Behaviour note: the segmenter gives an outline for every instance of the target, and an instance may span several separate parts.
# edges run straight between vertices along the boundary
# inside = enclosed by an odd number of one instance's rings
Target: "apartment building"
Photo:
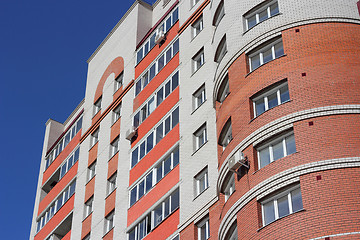
[[[80,239],[148,240],[257,239],[358,239],[360,235],[360,40],[360,4],[355,0],[312,1],[274,0],[237,1],[233,0],[158,0],[153,5],[137,0],[108,35],[88,60],[88,72],[85,98],[63,124],[49,118],[46,127],[30,239],[39,240]]]

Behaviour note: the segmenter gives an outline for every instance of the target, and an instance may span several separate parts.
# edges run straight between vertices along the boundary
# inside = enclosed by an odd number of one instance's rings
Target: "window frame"
[[[115,78],[114,83],[114,93],[122,87],[123,83],[123,77],[124,77],[123,75],[124,71],[123,71],[118,75],[119,76]]]
[[[251,29],[262,22],[263,22],[271,18],[272,17],[277,15],[280,14],[279,4],[277,0],[273,0],[271,1],[265,1],[265,3],[261,3],[260,5],[256,6],[249,11],[249,12],[244,15],[245,23],[245,31],[247,31]],[[264,19],[260,21],[260,16],[258,15],[264,11],[265,9],[267,13],[267,17]],[[271,14],[271,7],[275,5],[276,3],[277,5],[277,9],[278,11],[272,15]],[[255,23],[253,26],[249,27],[249,19],[255,16]]]
[[[213,18],[213,23],[212,21],[213,26],[217,27],[222,19],[225,15],[224,0],[221,0],[216,10]]]
[[[275,161],[290,155],[294,153],[296,153],[296,144],[294,132],[293,130],[289,130],[291,131],[286,131],[286,132],[272,138],[256,147],[257,156],[259,169],[266,167],[266,166]],[[270,162],[262,167],[261,162],[260,151],[265,150],[263,149],[268,149],[269,153]],[[275,159],[274,158],[274,153],[273,146],[281,142],[282,144],[283,157]],[[286,139],[290,137],[294,137],[295,152],[291,153],[288,152]]]
[[[289,187],[286,189],[268,198],[263,199],[265,200],[260,201],[261,209],[262,222],[263,226],[264,227],[268,225],[277,220],[292,214],[303,210],[304,208],[303,204],[301,188],[300,184],[296,184],[295,186]],[[265,214],[264,205],[271,202],[273,202],[273,207],[275,219],[267,223],[265,223]],[[279,199],[284,197],[287,196],[287,202],[289,213],[283,216],[279,217],[279,213],[278,202]],[[293,208],[293,200],[291,192],[292,193],[296,191],[296,190],[300,190],[301,203],[302,207],[301,209],[294,211]]]
[[[114,227],[114,221],[115,211],[113,211],[107,215],[104,219],[105,220],[104,223],[104,234],[106,234],[111,231]]]
[[[88,169],[87,176],[87,182],[89,182],[96,174],[96,165],[97,161],[95,161],[90,165],[89,165],[87,169]]]
[[[203,16],[202,14],[194,21],[195,22],[191,24],[191,39],[194,39],[197,35],[201,34],[200,33],[204,28]]]
[[[282,38],[281,36],[274,39],[270,40],[257,48],[258,49],[254,51],[250,51],[248,55],[247,53],[250,72],[252,72],[267,63],[272,61],[285,55],[283,43]],[[266,62],[264,62],[264,52],[268,52],[266,51],[271,50],[271,57],[273,58]],[[280,43],[281,43],[282,53],[281,55],[277,56],[276,55],[275,45],[279,44]],[[259,66],[253,68],[252,63],[252,59],[257,56],[259,56]]]
[[[112,124],[114,124],[121,116],[121,112],[122,104],[121,102],[118,106],[113,109],[112,114]]]
[[[233,174],[231,172],[230,175],[226,181],[225,186],[223,190],[223,193],[225,197],[225,201],[226,203],[231,196],[236,190],[235,182],[235,178]]]
[[[93,204],[94,196],[91,196],[84,204],[84,219],[88,217],[93,211]]]
[[[224,125],[220,133],[220,135],[219,139],[218,144],[222,146],[223,150],[224,151],[228,144],[231,142],[233,138],[232,133],[232,127],[231,116]]]
[[[116,184],[117,178],[117,172],[115,172],[112,176],[107,179],[107,196],[108,196],[113,192],[114,192],[117,187],[117,182]]]
[[[202,194],[204,192],[209,188],[208,173],[208,167],[206,167],[198,173],[194,178],[195,184],[195,198]],[[201,189],[201,183],[204,182],[204,189]]]
[[[205,63],[204,48],[203,46],[192,58],[192,72],[193,74],[197,72]]]
[[[289,88],[287,80],[283,82],[281,81],[272,85],[265,89],[264,88],[265,92],[264,92],[258,96],[250,98],[253,103],[253,110],[254,118],[258,117],[259,116],[265,112],[271,109],[290,101],[290,97]],[[277,105],[270,108],[269,109],[269,104],[268,97],[276,92]],[[256,102],[260,100],[263,99],[264,101],[264,106],[265,110],[257,115]],[[287,91],[289,96],[289,98],[282,102],[280,90],[286,86],[287,87]]]
[[[210,237],[210,233],[209,220],[209,215],[202,219],[202,220],[197,223],[196,222],[197,232],[197,239],[199,240],[203,239],[202,236],[202,229],[205,228],[205,239],[209,239]]]
[[[217,97],[216,101],[219,101],[217,102],[222,103],[227,97],[230,93],[229,82],[229,78],[227,73],[226,75],[223,79],[219,87],[218,94],[217,92]]]
[[[207,136],[207,126],[205,122],[204,124],[197,129],[193,134],[194,138],[194,147],[195,147],[194,151],[196,151],[202,147],[208,141]],[[201,139],[204,139],[202,142]],[[205,137],[200,137],[203,136]]]
[[[99,128],[97,128],[91,135],[91,139],[90,148],[92,148],[99,140]]]
[[[93,107],[93,116],[94,116],[99,112],[101,111],[102,107],[102,96],[101,96],[94,102]]]
[[[214,62],[220,63],[222,59],[223,59],[227,52],[226,33],[220,41],[216,50],[214,58]]]
[[[204,83],[192,94],[193,100],[193,111],[197,110],[200,106],[205,103],[206,99],[206,94],[205,83]]]
[[[119,151],[119,141],[120,137],[118,135],[110,144],[110,159],[116,155]]]

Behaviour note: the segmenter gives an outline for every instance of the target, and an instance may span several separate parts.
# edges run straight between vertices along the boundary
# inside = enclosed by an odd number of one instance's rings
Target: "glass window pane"
[[[291,194],[292,204],[292,208],[293,212],[299,211],[299,210],[303,209],[303,206],[301,192],[300,188],[297,189],[292,191]]]
[[[249,29],[256,25],[256,15],[253,16],[247,19],[248,29]]]
[[[149,51],[149,41],[145,43],[147,44],[144,45],[144,57]]]
[[[172,16],[172,24],[174,24],[178,19],[178,8],[176,8],[173,13]]]
[[[164,59],[164,55],[162,55],[158,60],[158,72],[160,72],[160,71],[164,66],[164,61],[165,63]]]
[[[174,42],[173,47],[173,57],[179,50],[179,39],[178,39]]]
[[[275,58],[277,58],[283,55],[284,55],[284,51],[282,42],[278,43],[275,45]]]
[[[268,17],[267,9],[264,10],[259,13],[259,21],[261,22],[267,19]]]
[[[129,240],[135,240],[136,239],[135,236],[135,227],[129,234]]]
[[[275,91],[274,93],[270,95],[267,97],[268,101],[268,108],[270,109],[278,105],[277,94]]]
[[[156,129],[156,145],[163,137],[163,123],[161,123]]]
[[[137,63],[138,63],[142,60],[143,56],[143,49],[142,48],[138,50],[140,51],[137,52]]]
[[[278,209],[279,217],[280,218],[289,214],[289,206],[288,201],[288,197],[287,195],[283,197],[282,197],[277,200],[278,205]]]
[[[253,70],[260,66],[260,58],[259,54],[256,55],[250,58],[251,62],[251,70]]]
[[[77,121],[76,128],[76,132],[78,132],[82,127],[82,117]]]
[[[290,99],[289,94],[288,85],[285,86],[281,88],[280,89],[281,103],[283,103],[289,100]]]
[[[178,124],[179,120],[179,108],[177,107],[172,113],[172,128],[173,128]]]
[[[155,109],[156,108],[155,103],[155,97],[153,97],[149,100],[148,105],[148,114],[150,115]]]
[[[141,89],[141,80],[139,80],[136,84],[135,91],[135,95],[138,95],[140,93]]]
[[[138,161],[138,146],[132,153],[132,158],[131,167],[134,167]]]
[[[79,159],[79,148],[75,151],[74,158],[74,163],[78,161],[77,160]]]
[[[279,13],[279,9],[277,1],[275,4],[274,2],[274,4],[270,6],[270,12],[271,16],[275,15],[275,14]]]
[[[165,121],[165,136],[170,130],[170,126],[171,128],[170,123],[170,119],[171,121],[170,117],[170,115]]]
[[[175,167],[179,162],[179,150],[178,148],[175,152],[174,150],[173,157],[173,167]]]
[[[178,190],[172,194],[171,197],[171,212],[172,212],[177,208],[179,207],[179,190]]]
[[[172,50],[173,49],[169,48],[166,53],[166,64],[171,60],[172,56]]]
[[[140,199],[144,194],[145,188],[145,184],[144,179],[143,182],[142,180],[138,186],[138,199]]]
[[[174,90],[178,85],[179,83],[178,79],[179,81],[179,75],[177,71],[172,77],[172,91],[174,91]]]
[[[169,198],[167,199],[166,199],[164,203],[165,207],[164,212],[164,217],[167,217],[170,213],[170,198]]]
[[[159,205],[156,209],[155,207],[154,214],[154,226],[157,226],[162,220],[162,204],[160,204],[160,207]]]
[[[281,141],[277,143],[272,146],[273,152],[273,159],[274,161],[283,157],[284,157],[283,146],[283,145],[282,141]]]
[[[260,168],[261,168],[269,164],[270,163],[270,159],[269,148],[265,148],[265,149],[259,151],[260,163]]]
[[[147,139],[146,143],[147,141],[147,146],[146,150],[147,154],[153,147],[153,133],[151,133],[147,138]]]
[[[141,239],[145,237],[146,235],[146,220],[143,220],[138,226],[139,238],[137,239]]]
[[[130,197],[130,206],[131,206],[136,202],[137,190],[137,186],[136,186],[131,190]]]
[[[264,220],[266,226],[268,224],[275,220],[275,216],[274,207],[273,201],[271,201],[263,205],[264,215]]]
[[[155,40],[156,34],[153,34],[150,39],[150,49],[152,49],[155,45]]]
[[[264,52],[263,53],[263,62],[264,64],[272,60],[273,58],[272,54],[272,50],[271,48],[269,49]]]
[[[140,112],[138,112],[134,117],[134,123],[133,123],[135,128],[139,126],[140,124]]]
[[[166,20],[166,32],[169,30],[172,25],[171,16]]]
[[[156,97],[157,95],[157,106],[159,106],[163,100],[164,99],[163,96],[163,88],[164,90],[163,86],[160,90],[159,88],[159,92],[158,90]]]
[[[164,162],[164,176],[168,173],[170,172],[171,168],[171,157],[169,156]]]
[[[292,154],[296,152],[296,148],[294,135],[292,135],[287,137],[286,138],[286,145],[287,155],[288,155]]]
[[[171,85],[171,81],[168,81],[165,86],[165,98],[169,95],[171,91],[169,90],[171,90],[171,86],[169,85]]]
[[[152,187],[153,172],[151,171],[146,177],[146,192],[148,192]]]
[[[154,78],[155,74],[155,68],[156,64],[153,64],[150,69],[150,77],[149,81],[150,81]]]
[[[261,113],[265,112],[265,103],[263,98],[260,99],[255,102],[256,114],[256,116],[260,115]]]
[[[60,178],[61,178],[65,175],[66,171],[67,163],[66,163],[61,167]]]
[[[68,159],[67,164],[67,172],[73,165],[73,155]]]
[[[141,143],[140,148],[140,155],[139,156],[141,160],[145,155],[146,145],[146,141],[145,141]]]
[[[156,168],[157,172],[156,177],[156,181],[159,182],[162,178],[163,176],[162,172],[163,174],[162,168],[162,164],[159,164]]]

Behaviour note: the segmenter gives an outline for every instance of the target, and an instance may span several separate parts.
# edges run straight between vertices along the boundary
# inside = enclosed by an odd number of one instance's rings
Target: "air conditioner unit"
[[[133,137],[137,136],[137,127],[136,129],[133,125],[131,128],[126,131],[126,139],[130,141],[131,141]]]
[[[160,45],[165,39],[165,33],[161,30],[159,31],[158,31],[155,37],[155,44]]]
[[[228,166],[231,171],[235,171],[242,166],[249,168],[248,164],[247,163],[247,159],[241,151],[237,151],[232,157],[230,157],[228,164]]]

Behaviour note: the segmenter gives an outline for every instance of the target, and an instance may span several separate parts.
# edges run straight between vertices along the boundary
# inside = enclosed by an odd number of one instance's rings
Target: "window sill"
[[[190,76],[191,77],[197,73],[205,64],[207,62],[204,62],[201,66],[194,71],[192,73]]]
[[[208,139],[205,143],[204,141],[204,144],[203,144],[192,153],[191,156],[192,156],[200,150],[208,141]]]
[[[247,78],[247,77],[258,69],[265,65],[267,65],[267,64],[283,57],[286,57],[287,55],[288,54],[284,54],[274,59],[270,60],[270,61],[263,64],[259,66],[245,75],[245,78]]]
[[[266,113],[267,112],[268,112],[273,109],[274,109],[279,106],[281,106],[287,103],[292,102],[292,100],[290,99],[282,103],[281,104],[267,110],[266,110],[260,114],[250,120],[249,123],[250,123],[255,120],[259,117]]]
[[[118,119],[111,124],[111,127],[117,123],[121,118],[121,115]]]
[[[300,153],[297,151],[293,153],[285,156],[283,157],[278,159],[271,162],[265,166],[261,168],[258,169],[252,173],[254,175],[255,174],[262,169],[263,169],[269,165],[282,159],[295,154]]]
[[[92,211],[81,221],[83,222],[87,219],[92,215],[93,211]]]
[[[110,192],[109,192],[105,198],[105,200],[118,188],[116,187]]]
[[[99,139],[97,142],[90,147],[89,152],[96,146],[99,141]]]
[[[120,150],[117,151],[113,154],[112,155],[109,159],[108,162],[114,158],[119,151]]]
[[[95,179],[96,174],[93,175],[95,176],[93,176],[86,182],[85,187],[94,177]]]
[[[264,22],[265,22],[270,19],[279,15],[281,15],[283,14],[279,12],[279,13],[276,14],[266,19],[265,20],[260,22],[256,24],[250,28],[244,31],[242,35],[244,36],[245,34],[257,26]],[[245,20],[246,22],[246,19]]]
[[[195,111],[196,113],[196,110],[200,108],[207,100],[205,98],[204,102],[201,103],[197,108],[192,111],[190,115],[194,114]]]
[[[206,186],[208,187],[204,189],[204,190],[194,197],[193,201],[194,201],[200,196],[208,189],[209,189],[209,186]]]
[[[109,231],[108,231],[104,234],[102,238],[106,237],[106,235],[110,232],[111,232],[114,227],[114,226],[110,228]]]
[[[259,232],[263,229],[272,224],[280,220],[293,215],[301,212],[305,212],[306,211],[303,207],[303,209],[301,209],[297,211],[284,216],[273,221],[264,226],[263,226],[258,229],[257,228],[257,232]]]

